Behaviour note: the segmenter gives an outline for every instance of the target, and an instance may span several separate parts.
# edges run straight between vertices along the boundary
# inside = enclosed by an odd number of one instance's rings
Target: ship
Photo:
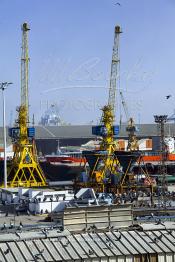
[[[82,156],[82,152],[80,151],[71,151],[69,152],[64,152],[57,154],[45,155],[45,157],[44,157],[47,162],[55,164],[62,164],[60,163],[65,164],[63,163],[68,164],[81,164],[85,162],[85,160]]]
[[[39,159],[40,164],[47,178],[51,181],[61,181],[74,180],[82,173],[84,169],[85,159],[82,155],[82,152],[78,150],[74,151],[71,151],[63,152],[59,149],[56,154],[46,155],[43,157]]]
[[[160,153],[161,152],[156,151],[158,152],[154,151],[147,151],[142,153],[142,157],[143,161],[147,163],[148,162],[149,162],[153,163],[162,161],[162,157]],[[167,152],[165,156],[167,162],[168,161],[175,161],[175,154],[173,153],[169,153]]]

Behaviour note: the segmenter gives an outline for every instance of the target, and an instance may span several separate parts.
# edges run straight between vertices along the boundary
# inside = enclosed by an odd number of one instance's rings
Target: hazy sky
[[[101,114],[100,108],[107,102],[110,69],[115,25],[121,25],[123,33],[120,39],[120,86],[127,102],[130,114],[135,118],[136,122],[149,123],[154,121],[153,114],[172,114],[175,107],[175,94],[174,90],[175,80],[175,0],[169,0],[68,0],[0,0],[0,82],[5,81],[13,82],[6,92],[7,118],[8,124],[16,115],[15,109],[20,103],[20,67],[21,45],[21,25],[24,21],[29,23],[31,29],[29,35],[30,71],[30,80],[29,93],[31,114],[35,113],[35,119],[39,119],[49,105],[56,103],[60,110],[60,117],[66,122],[74,124],[86,124],[92,121],[97,122]],[[2,124],[2,97],[0,97],[0,124]],[[118,100],[117,122],[119,118],[119,98]],[[171,98],[167,100],[164,96],[172,94]],[[121,5],[115,5],[118,1]]]

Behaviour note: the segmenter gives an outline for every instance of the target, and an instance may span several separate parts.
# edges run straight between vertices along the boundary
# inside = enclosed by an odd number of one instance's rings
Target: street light
[[[5,113],[5,97],[4,92],[8,85],[13,84],[10,82],[4,82],[0,83],[0,89],[2,90],[3,104],[3,132],[4,148],[4,188],[7,188],[7,167],[6,152],[6,128]]]

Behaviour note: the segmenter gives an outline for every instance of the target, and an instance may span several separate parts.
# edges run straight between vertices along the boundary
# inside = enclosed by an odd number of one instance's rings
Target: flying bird
[[[114,4],[120,6],[122,5],[118,2],[116,3]]]
[[[168,99],[173,95],[168,95],[167,94],[166,99]]]

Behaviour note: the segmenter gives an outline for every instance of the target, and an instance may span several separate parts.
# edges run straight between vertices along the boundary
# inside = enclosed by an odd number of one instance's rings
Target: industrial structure
[[[58,139],[61,146],[68,146],[66,145],[75,146],[80,146],[86,143],[91,140],[95,140],[96,136],[92,134],[92,125],[81,125],[59,126],[35,126],[35,140],[37,147],[38,151],[41,151],[43,155],[58,151],[57,150]],[[158,151],[160,148],[160,137],[157,132],[157,125],[153,123],[154,124],[136,124],[139,130],[137,134],[137,140],[149,138],[152,142],[151,149],[147,149],[146,145],[144,150],[149,150]],[[175,127],[173,123],[165,123],[165,135],[166,137],[170,135],[175,137]],[[117,139],[123,140],[127,140],[128,134],[126,131],[126,125],[123,124],[119,132]],[[3,141],[3,129],[4,128],[0,127],[0,144],[2,147]],[[7,145],[11,145],[11,139],[7,133]],[[140,142],[139,145],[140,147]]]
[[[44,114],[41,118],[40,124],[44,126],[58,126],[63,124],[63,122],[60,117],[59,112],[59,110],[57,104],[51,104],[51,106],[47,108],[47,109]]]
[[[165,124],[167,120],[168,116],[166,115],[156,115],[154,116],[155,120],[155,123],[157,123],[160,133],[160,156],[161,154],[160,165],[159,174],[161,178],[161,188],[163,201],[166,205],[166,198],[167,184],[166,180],[167,176],[167,170],[165,162],[166,162],[167,158],[167,148],[165,142]]]
[[[86,159],[88,164],[87,171],[87,177],[82,177],[83,182],[85,186],[93,187],[98,192],[123,192],[128,190],[132,188],[134,190],[139,187],[148,187],[151,192],[153,191],[151,181],[147,172],[142,169],[142,171],[149,182],[147,186],[143,183],[138,183],[138,178],[135,180],[134,175],[131,170],[131,166],[137,162],[140,166],[141,153],[138,151],[139,147],[135,133],[136,129],[133,118],[129,118],[127,107],[122,93],[120,92],[121,97],[123,106],[128,120],[128,124],[126,130],[129,135],[127,151],[120,151],[118,143],[116,139],[119,134],[119,126],[114,125],[115,121],[115,111],[116,97],[117,89],[121,90],[117,84],[119,72],[119,65],[120,61],[119,54],[119,37],[121,30],[119,26],[115,26],[115,30],[114,43],[112,57],[110,81],[108,104],[102,108],[102,114],[101,121],[100,125],[92,127],[92,132],[93,134],[102,138],[100,145],[100,149],[91,151],[83,151],[83,154]]]
[[[45,178],[37,159],[36,149],[34,139],[35,131],[34,127],[29,127],[29,112],[28,89],[29,65],[28,42],[28,31],[30,30],[27,23],[22,24],[22,45],[21,68],[21,106],[17,109],[18,113],[18,118],[16,122],[16,127],[9,129],[9,134],[12,139],[14,147],[14,156],[12,161],[12,165],[8,173],[7,181],[9,187],[17,187],[21,186],[25,187],[38,186],[45,186],[46,182]]]
[[[103,192],[107,190],[107,185],[111,184],[111,176],[117,176],[118,172],[118,167],[119,163],[114,153],[117,148],[117,145],[115,141],[114,136],[118,135],[119,131],[119,126],[114,126],[115,116],[116,90],[116,85],[118,73],[119,63],[119,36],[121,32],[120,26],[116,26],[114,36],[114,43],[112,57],[111,70],[109,91],[108,104],[102,108],[102,113],[101,122],[99,126],[94,126],[92,129],[92,133],[97,136],[101,136],[102,140],[100,144],[100,151],[83,152],[83,153],[87,160],[89,164],[90,169],[89,173],[88,184],[90,186],[96,187],[98,190]],[[91,165],[91,159],[93,163]]]
[[[37,126],[37,137],[40,142],[46,141],[45,145],[48,149],[52,142],[56,144],[56,154],[41,156],[40,160],[41,166],[38,161],[35,142],[35,131],[34,124],[30,127],[28,87],[29,70],[28,33],[30,29],[26,22],[22,26],[21,86],[21,103],[17,110],[18,118],[14,127],[9,128],[9,135],[13,144],[14,155],[8,173],[7,182],[8,188],[0,188],[0,262],[54,261],[83,262],[148,262],[175,262],[175,199],[174,184],[168,194],[168,202],[166,202],[167,192],[166,183],[167,176],[166,163],[168,159],[168,152],[165,138],[166,128],[165,124],[168,120],[166,115],[155,116],[155,123],[152,134],[160,139],[159,158],[155,161],[160,161],[160,170],[155,186],[146,171],[140,163],[144,157],[139,150],[139,143],[135,133],[136,128],[133,118],[129,116],[127,105],[121,90],[120,94],[127,121],[126,127],[121,131],[119,126],[115,124],[115,111],[117,90],[120,90],[118,79],[119,73],[119,37],[121,33],[120,25],[115,27],[108,101],[102,109],[101,120],[99,126],[68,126],[58,126],[61,121],[54,107],[46,113],[42,126]],[[72,139],[81,145],[78,150],[77,158],[82,156],[86,158],[82,166],[77,162],[70,159],[69,151],[64,152],[61,147]],[[66,172],[57,171],[61,167],[67,169],[68,165],[76,167],[75,163],[82,168],[81,173],[76,172],[76,176],[71,179]],[[43,163],[56,171],[52,175],[49,170],[50,177],[43,173],[41,167]],[[144,126],[140,126],[140,136],[152,141]],[[119,148],[119,137],[129,138],[124,149]],[[97,143],[95,148],[82,144],[92,139]],[[63,177],[64,181],[56,181],[56,176]],[[158,126],[161,135],[157,135],[156,125]],[[6,146],[4,145],[4,156],[6,153]],[[136,166],[139,172],[133,171]],[[38,142],[38,152],[41,146]],[[158,178],[162,178],[160,185]],[[158,200],[162,196],[162,202]]]
[[[157,261],[161,262],[170,261],[174,261],[175,251],[175,229],[169,226],[156,228],[156,227],[152,225],[146,227],[145,225],[138,230],[133,229],[121,231],[98,232],[98,231],[93,232],[71,233],[67,230],[61,231],[57,229],[49,230],[42,230],[35,232],[24,232],[6,233],[1,236],[0,249],[0,255],[3,262],[9,261],[14,262],[18,261],[22,262],[33,261],[69,261],[80,262],[93,261],[102,262],[110,261],[117,262],[148,261],[153,262]]]
[[[128,143],[127,150],[130,151],[134,151],[139,150],[139,147],[137,138],[135,134],[136,130],[136,128],[133,118],[129,116],[129,114],[126,102],[123,95],[122,91],[120,89],[120,94],[121,100],[125,114],[127,121],[128,125],[127,123],[126,131],[128,132]]]

